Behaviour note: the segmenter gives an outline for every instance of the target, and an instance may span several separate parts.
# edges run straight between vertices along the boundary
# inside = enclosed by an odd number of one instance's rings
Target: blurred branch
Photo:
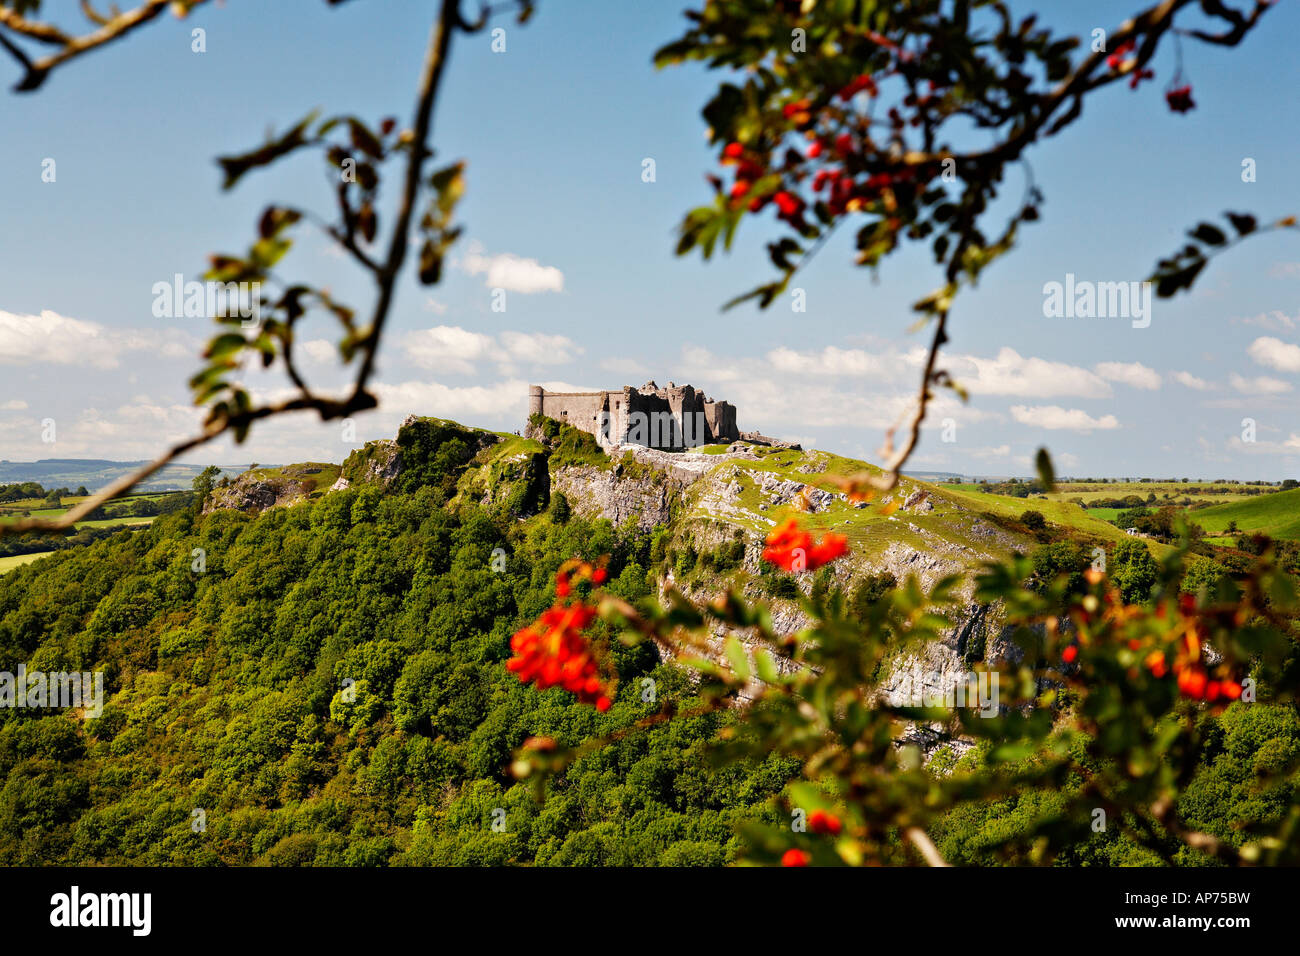
[[[398,215],[385,260],[375,272],[378,294],[370,325],[360,343],[364,358],[349,396],[344,401],[314,397],[296,371],[288,351],[289,375],[302,394],[287,401],[225,414],[208,423],[200,433],[171,447],[168,451],[131,474],[124,476],[62,515],[51,519],[30,518],[0,526],[0,537],[36,531],[61,531],[72,527],[100,505],[127,492],[182,454],[204,445],[232,429],[238,434],[256,421],[291,412],[313,410],[324,420],[340,419],[356,411],[377,407],[378,401],[365,387],[373,371],[380,338],[392,303],[394,287],[408,252],[410,227],[426,161],[431,154],[427,141],[431,131],[433,112],[449,50],[451,33],[459,21],[458,0],[442,0],[440,11],[432,27],[420,79],[411,143]]]
[[[161,14],[170,4],[171,0],[146,0],[138,8],[106,18],[90,18],[104,21],[98,30],[79,36],[69,36],[51,25],[26,20],[11,10],[0,7],[0,25],[22,35],[42,42],[61,46],[60,50],[34,61],[18,54],[16,46],[6,39],[4,46],[24,67],[25,75],[15,87],[15,91],[31,91],[40,87],[51,70],[63,63],[92,50],[123,37]],[[190,0],[189,7],[197,6],[208,0]]]
[[[918,827],[910,827],[904,832],[908,839],[918,850],[929,866],[936,867],[946,867],[951,866],[943,858],[934,844],[925,832]]]

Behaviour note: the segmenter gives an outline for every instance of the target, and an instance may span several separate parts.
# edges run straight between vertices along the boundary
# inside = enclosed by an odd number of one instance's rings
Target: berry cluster
[[[836,533],[827,533],[818,541],[814,541],[810,533],[800,528],[794,518],[790,518],[771,532],[766,539],[766,547],[762,555],[763,559],[787,571],[814,570],[831,562],[848,553],[847,537]]]
[[[1223,704],[1241,698],[1243,686],[1229,675],[1227,664],[1219,665],[1213,675],[1204,654],[1207,624],[1218,612],[1198,612],[1195,597],[1189,594],[1181,594],[1176,605],[1177,618],[1171,631],[1174,640],[1165,647],[1153,649],[1142,658],[1142,665],[1158,681],[1171,674],[1175,677],[1178,690],[1184,697],[1212,704]],[[1067,646],[1062,653],[1063,662],[1070,665],[1078,659],[1080,646],[1090,644],[1093,624],[1099,617],[1111,623],[1122,623],[1139,613],[1137,608],[1124,603],[1118,591],[1114,587],[1107,589],[1100,602],[1096,595],[1087,595],[1072,611],[1072,617],[1079,633],[1078,643]],[[1090,585],[1097,585],[1105,579],[1102,571],[1090,570],[1083,575]],[[1154,616],[1167,621],[1171,604],[1160,604]],[[1135,637],[1128,640],[1128,648],[1136,653],[1142,650],[1143,642]],[[1055,633],[1057,624],[1054,619],[1048,622],[1049,632]]]
[[[1186,697],[1211,703],[1227,702],[1239,699],[1243,691],[1242,685],[1229,676],[1212,677],[1202,652],[1203,642],[1200,632],[1200,623],[1195,616],[1195,600],[1191,595],[1183,594],[1179,602],[1182,631],[1174,644],[1174,657],[1171,665],[1164,650],[1153,650],[1144,660],[1144,665],[1157,680],[1173,672],[1180,693]]]
[[[874,97],[879,93],[875,77],[864,73],[848,81],[830,96],[803,98],[784,104],[781,113],[790,131],[803,136],[808,146],[779,153],[772,144],[731,142],[723,147],[720,164],[736,166],[736,177],[728,193],[734,208],[747,207],[750,212],[759,212],[770,203],[777,207],[778,217],[800,233],[808,234],[811,227],[805,216],[811,203],[822,222],[849,212],[874,211],[888,217],[889,227],[896,232],[903,224],[892,215],[913,198],[912,191],[938,175],[938,166],[897,168],[895,159],[885,156],[889,151],[871,136],[872,119],[850,107],[859,93]],[[903,104],[918,110],[910,122],[896,109],[889,109],[887,126],[896,138],[908,124],[919,125],[921,112],[938,99],[931,82],[928,94],[909,94]],[[823,195],[806,198],[798,190],[811,175],[811,193]],[[807,168],[810,161],[822,162],[815,172]]]
[[[524,683],[534,683],[542,690],[558,686],[576,695],[580,702],[594,705],[598,711],[607,711],[611,704],[609,693],[600,677],[599,665],[590,644],[581,633],[597,619],[598,611],[572,592],[576,583],[585,580],[598,585],[606,580],[606,570],[587,563],[572,561],[561,568],[556,577],[557,602],[532,624],[512,636],[511,645],[514,654],[505,665]]]
[[[843,823],[837,816],[822,809],[817,809],[808,814],[807,821],[809,831],[818,835],[838,836],[843,831]],[[781,865],[785,867],[803,867],[808,866],[812,858],[810,852],[796,848],[791,848],[786,850],[781,859]]]
[[[1129,80],[1130,89],[1135,89],[1144,80],[1154,78],[1154,71],[1148,68],[1136,68],[1137,59],[1135,55],[1136,43],[1133,39],[1118,46],[1106,59],[1107,67],[1113,70],[1132,68],[1132,74]],[[1181,70],[1177,70],[1172,85],[1166,92],[1166,100],[1169,107],[1173,112],[1186,113],[1196,107],[1191,95],[1192,88],[1190,84],[1179,85]]]
[[[843,824],[836,816],[824,810],[816,809],[809,814],[807,820],[809,830],[816,834],[836,836],[843,830]]]
[[[1195,104],[1191,96],[1191,85],[1184,85],[1169,90],[1166,94],[1166,99],[1170,109],[1175,112],[1187,112],[1194,108]]]

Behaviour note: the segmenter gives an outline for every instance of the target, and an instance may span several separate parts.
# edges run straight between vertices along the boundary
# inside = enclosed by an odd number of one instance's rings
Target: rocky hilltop
[[[214,491],[203,510],[232,509],[255,513],[358,487],[412,491],[431,481],[455,481],[444,489],[450,504],[468,500],[524,520],[550,507],[559,496],[576,514],[667,536],[666,548],[678,558],[661,580],[703,600],[734,585],[756,594],[763,589],[760,557],[766,533],[798,507],[804,522],[819,532],[832,530],[849,536],[852,553],[823,573],[848,594],[865,582],[917,578],[924,588],[951,574],[966,577],[949,636],[919,652],[900,655],[877,689],[888,699],[898,699],[919,670],[927,684],[947,687],[976,662],[1018,653],[1000,623],[1000,609],[974,602],[970,572],[982,563],[1032,548],[1037,542],[1015,525],[978,511],[940,485],[904,478],[895,491],[871,502],[850,502],[831,479],[871,466],[822,451],[767,445],[743,439],[682,452],[623,446],[608,454],[589,433],[535,414],[523,435],[483,431],[440,419],[409,417],[393,439],[371,442],[351,453],[341,465],[306,464],[250,471]],[[767,593],[778,626],[793,633],[807,624],[796,600]],[[705,557],[726,552],[735,559],[701,570]],[[807,592],[813,575],[801,575],[797,582]],[[719,651],[726,634],[715,634]]]

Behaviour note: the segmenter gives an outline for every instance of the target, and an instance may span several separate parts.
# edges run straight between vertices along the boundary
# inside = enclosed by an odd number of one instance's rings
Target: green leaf
[[[1229,212],[1226,215],[1240,236],[1244,236],[1254,231],[1257,226],[1257,221],[1254,215]]]
[[[1193,230],[1189,234],[1194,238],[1201,242],[1211,245],[1223,245],[1226,241],[1226,236],[1220,229],[1209,223],[1202,222]]]
[[[730,636],[724,646],[724,652],[736,678],[742,682],[748,680],[752,673],[748,656],[743,645],[736,636]]]
[[[296,223],[301,219],[301,215],[298,211],[284,207],[268,206],[264,211],[259,223],[259,235],[263,238],[274,238],[284,229]]]
[[[293,244],[290,240],[278,239],[259,239],[250,250],[250,258],[259,268],[264,270],[272,268],[287,252]]]
[[[209,344],[202,357],[212,359],[219,359],[243,349],[248,343],[244,336],[238,333],[225,333],[214,338]]]
[[[770,652],[763,648],[758,648],[754,655],[757,676],[767,684],[779,684],[781,679],[779,670],[773,657]]]
[[[1037,453],[1035,461],[1036,470],[1040,480],[1044,487],[1045,492],[1050,493],[1055,489],[1055,474],[1053,464],[1046,448],[1040,448]]]
[[[231,189],[242,176],[252,169],[270,164],[285,155],[309,143],[305,135],[308,127],[314,122],[318,115],[318,111],[314,111],[277,139],[273,139],[260,148],[247,153],[231,156],[219,157],[217,161],[225,176],[222,186],[223,190]]]
[[[367,126],[358,119],[349,117],[347,121],[349,126],[352,145],[373,158],[380,160],[383,156],[383,148],[381,142]]]

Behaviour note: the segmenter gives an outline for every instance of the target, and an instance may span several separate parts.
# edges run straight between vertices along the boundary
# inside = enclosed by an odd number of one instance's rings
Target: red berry
[[[782,215],[789,216],[797,214],[802,207],[803,203],[799,198],[786,191],[780,191],[773,197],[776,204]]]
[[[823,144],[819,141],[813,141],[810,145],[806,153],[807,157],[811,159],[817,158],[823,153]]]
[[[1168,91],[1165,96],[1169,107],[1172,111],[1182,113],[1189,111],[1195,107],[1191,94],[1191,85],[1186,85]]]
[[[737,142],[731,142],[724,147],[723,156],[730,159],[738,159],[743,155],[744,151],[743,145]]]
[[[1072,645],[1065,648],[1062,654],[1063,661],[1068,664],[1073,663],[1076,659],[1078,655],[1078,648]]]
[[[820,808],[811,812],[808,817],[808,826],[813,833],[820,834],[838,835],[842,829],[842,823],[837,817]]]
[[[1184,695],[1196,699],[1202,699],[1205,695],[1207,683],[1207,677],[1203,672],[1192,670],[1186,670],[1178,677],[1178,685]]]
[[[807,852],[794,848],[790,848],[782,857],[781,865],[784,867],[806,867],[810,860],[810,856]]]

